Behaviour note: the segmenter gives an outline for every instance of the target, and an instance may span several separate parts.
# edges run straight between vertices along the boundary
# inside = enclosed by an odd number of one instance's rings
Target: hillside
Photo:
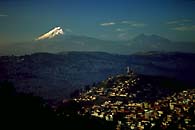
[[[90,89],[80,93],[75,99],[73,100],[82,105],[82,109],[78,113],[81,115],[90,115],[93,117],[97,117],[103,120],[107,120],[109,122],[116,122],[116,129],[128,129],[126,130],[135,129],[150,129],[154,130],[159,129],[194,129],[194,101],[195,89],[191,88],[187,85],[183,84],[179,81],[171,79],[164,77],[154,76],[148,76],[138,75],[131,71],[131,72],[125,75],[119,75],[108,78],[96,86],[94,86]]]
[[[90,85],[98,82],[110,76],[126,73],[126,67],[128,66],[133,69],[136,73],[140,74],[157,76],[161,76],[168,77],[185,81],[187,83],[193,84],[195,83],[193,78],[195,74],[195,54],[183,53],[168,53],[156,52],[142,53],[131,55],[119,55],[100,52],[64,52],[59,54],[43,53],[36,53],[31,55],[17,56],[4,56],[0,57],[0,81],[9,80],[13,82],[16,87],[18,91],[31,92],[35,94],[43,97],[47,99],[58,100],[69,97],[70,93],[74,91],[75,89],[82,88],[86,85]]]

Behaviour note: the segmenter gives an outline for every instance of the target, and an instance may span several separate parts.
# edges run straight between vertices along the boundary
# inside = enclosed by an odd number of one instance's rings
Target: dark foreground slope
[[[37,95],[44,97],[45,99],[60,100],[69,97],[70,93],[74,91],[75,89],[82,88],[86,85],[96,83],[110,76],[123,73],[126,73],[126,67],[128,66],[132,68],[136,73],[140,74],[151,75],[156,76],[156,75],[179,79],[179,80],[183,80],[187,83],[195,84],[193,78],[195,74],[195,54],[179,53],[162,53],[156,52],[142,53],[131,55],[118,55],[99,52],[68,52],[66,53],[55,54],[45,53],[38,53],[30,55],[18,56],[4,56],[0,57],[0,81],[8,80],[14,83],[18,91],[27,92],[31,92]]]
[[[44,129],[48,128],[53,130],[60,129],[72,130],[73,129],[97,130],[102,129],[109,130],[113,130],[114,126],[113,123],[107,122],[104,120],[87,116],[81,116],[76,113],[77,110],[80,109],[80,106],[74,102],[70,102],[66,104],[62,105],[58,108],[54,109],[49,106],[42,98],[28,94],[20,93],[16,92],[14,86],[9,82],[4,82],[0,84],[0,100],[1,104],[0,111],[0,118],[1,122],[0,129],[18,129],[22,130],[31,129]],[[72,116],[67,116],[67,115],[71,115]]]

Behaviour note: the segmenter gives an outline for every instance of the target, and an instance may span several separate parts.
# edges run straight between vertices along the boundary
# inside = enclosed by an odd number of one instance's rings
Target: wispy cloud
[[[117,24],[114,22],[107,22],[109,23],[105,23],[99,24],[102,26],[111,26]]]
[[[128,40],[129,38],[129,37],[128,33],[125,32],[123,33],[118,34],[117,38],[118,36],[118,39],[123,40]]]
[[[122,24],[130,24],[135,23],[135,21],[121,21]]]
[[[60,28],[62,27],[55,27],[55,28],[44,34],[35,39],[37,41],[38,40],[49,39],[53,38],[58,35],[63,35],[64,33],[62,29]]]
[[[171,30],[180,31],[195,31],[195,25],[193,24],[193,20],[191,19],[176,19],[178,20],[174,20],[166,22],[166,23],[169,27]]]
[[[190,19],[181,19],[177,20],[174,20],[166,22],[166,24],[171,25],[178,24],[182,24],[187,23],[193,21]]]
[[[125,32],[129,30],[129,29],[136,28],[141,28],[147,26],[147,24],[141,22],[133,21],[119,21],[115,22],[108,22],[100,24],[100,26],[108,26],[119,25],[115,27],[117,27],[115,30],[115,31],[120,32]],[[121,28],[118,28],[119,27]]]
[[[170,25],[171,24],[177,24],[181,21],[169,21],[165,23],[168,24]]]
[[[172,30],[181,31],[195,31],[195,25],[191,25],[187,26],[180,26],[172,28],[171,27]]]
[[[0,14],[0,17],[7,17],[9,15],[4,14]]]
[[[183,22],[191,22],[193,20],[189,19],[182,19]]]
[[[126,29],[118,28],[115,30],[118,32],[122,32],[126,31]]]
[[[72,30],[68,28],[67,29],[66,27],[65,32],[72,32]]]
[[[143,23],[132,23],[134,24],[129,24],[133,27],[145,27],[147,25]]]
[[[147,24],[135,21],[122,21],[119,23],[123,24],[127,24],[131,27],[143,27],[147,26]]]

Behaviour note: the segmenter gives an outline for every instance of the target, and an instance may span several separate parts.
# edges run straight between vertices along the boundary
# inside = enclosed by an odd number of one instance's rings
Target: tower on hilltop
[[[130,72],[130,69],[128,65],[126,69],[127,69],[127,74],[131,73]]]
[[[127,65],[126,71],[127,75],[132,75],[133,74],[133,70],[128,66]]]

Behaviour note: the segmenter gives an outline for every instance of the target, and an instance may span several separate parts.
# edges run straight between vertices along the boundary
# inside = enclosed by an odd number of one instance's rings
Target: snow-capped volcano
[[[64,33],[61,27],[56,27],[54,28],[48,32],[42,35],[35,39],[37,41],[38,40],[49,39],[53,38],[58,35],[63,35]]]

